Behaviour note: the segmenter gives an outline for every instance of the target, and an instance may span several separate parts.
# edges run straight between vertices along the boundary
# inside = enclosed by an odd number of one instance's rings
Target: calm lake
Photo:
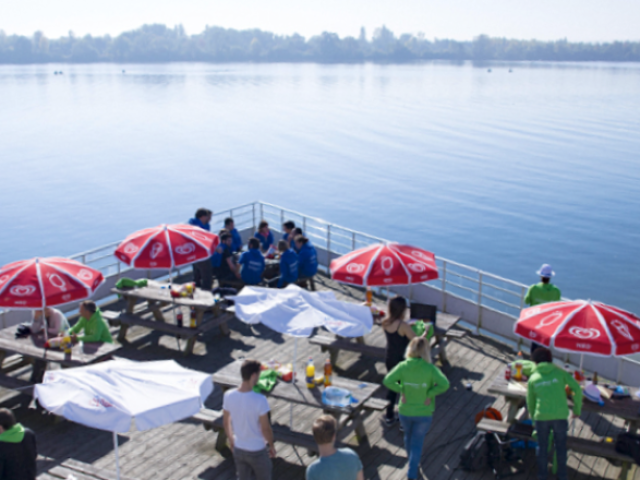
[[[139,228],[187,220],[199,206],[220,210],[260,199],[381,237],[422,246],[446,258],[529,284],[538,280],[535,272],[543,262],[552,264],[557,274],[555,281],[566,297],[597,299],[640,313],[640,64],[518,63],[488,65],[428,63],[414,65],[208,64],[0,66],[0,264],[32,256],[68,255],[119,240]]]

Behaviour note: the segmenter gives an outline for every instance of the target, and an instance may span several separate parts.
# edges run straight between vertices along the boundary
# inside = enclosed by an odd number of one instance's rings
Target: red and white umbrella
[[[170,269],[191,264],[209,258],[219,243],[219,237],[199,227],[181,224],[175,225],[162,225],[152,228],[143,229],[128,236],[115,250],[114,255],[123,262],[138,269]]]
[[[577,300],[554,302],[523,309],[513,331],[518,335],[548,347],[552,347],[564,351],[603,356],[621,356],[640,353],[640,318],[629,312],[597,302]]]
[[[65,258],[51,257],[49,258],[37,258],[10,263],[0,269],[0,307],[15,309],[41,309],[82,300],[90,297],[104,280],[102,273],[79,262]]]
[[[330,265],[331,277],[340,282],[356,285],[371,286],[411,285],[409,284],[420,283],[438,278],[438,271],[433,253],[416,247],[394,243],[383,243],[369,246],[352,252],[332,261]]]

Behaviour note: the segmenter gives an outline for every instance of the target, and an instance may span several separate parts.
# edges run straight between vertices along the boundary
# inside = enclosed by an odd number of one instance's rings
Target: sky
[[[189,34],[200,33],[206,25],[240,29],[258,28],[280,34],[298,33],[308,37],[327,31],[337,33],[341,36],[357,36],[361,27],[365,26],[369,39],[375,28],[384,24],[397,34],[423,32],[427,38],[448,38],[467,41],[480,34],[506,38],[553,40],[566,38],[570,41],[585,41],[640,40],[640,0],[268,0],[0,0],[0,29],[9,34],[29,35],[40,29],[49,39],[65,35],[71,30],[77,35],[115,35],[148,23],[162,23],[170,26],[182,24]]]

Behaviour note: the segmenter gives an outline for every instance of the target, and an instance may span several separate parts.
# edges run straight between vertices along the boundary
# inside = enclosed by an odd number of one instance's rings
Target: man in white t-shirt
[[[223,419],[224,429],[230,444],[236,466],[238,480],[271,480],[272,470],[271,458],[275,458],[276,454],[273,435],[268,415],[270,408],[265,396],[254,392],[253,388],[259,379],[261,364],[255,360],[245,360],[241,367],[242,384],[239,388],[228,391],[224,394],[223,405]]]
[[[45,309],[45,315],[48,337],[57,337],[60,333],[65,332],[70,328],[68,321],[63,313],[59,310],[54,308],[46,307]],[[32,334],[41,333],[44,329],[43,314],[42,310],[34,310],[32,315],[31,330]]]

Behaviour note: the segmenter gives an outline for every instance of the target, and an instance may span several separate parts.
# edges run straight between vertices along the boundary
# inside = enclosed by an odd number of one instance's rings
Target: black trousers
[[[208,259],[193,264],[193,270],[194,280],[196,287],[206,290],[211,291],[213,286],[213,268],[210,260]]]
[[[387,407],[386,414],[386,418],[390,419],[394,418],[395,414],[395,408],[397,403],[398,397],[398,393],[391,390],[388,390],[386,398],[390,402]],[[387,374],[402,360],[390,359],[386,359],[385,363],[387,370]]]

